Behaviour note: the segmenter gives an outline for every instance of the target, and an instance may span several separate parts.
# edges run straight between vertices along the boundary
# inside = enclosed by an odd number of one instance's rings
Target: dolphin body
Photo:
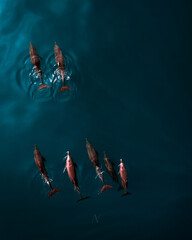
[[[80,201],[88,198],[90,197],[82,197],[79,186],[78,185],[78,181],[76,173],[76,165],[73,161],[69,153],[69,152],[68,150],[67,155],[66,164],[64,169],[63,172],[64,174],[65,170],[67,170],[69,178],[73,184],[74,186],[74,188],[80,196],[80,199],[77,201]]]
[[[130,192],[127,192],[128,185],[127,176],[127,172],[123,162],[121,158],[120,160],[120,165],[119,165],[120,167],[119,172],[123,188],[124,188],[125,192],[125,193],[120,196],[124,196],[130,194]]]
[[[30,55],[30,59],[34,67],[40,78],[41,82],[41,86],[37,89],[38,91],[44,88],[49,88],[49,86],[43,83],[42,74],[41,68],[40,65],[40,59],[39,55],[38,55],[36,50],[32,44],[31,42],[30,45],[29,51]]]
[[[103,175],[102,175],[103,173],[100,168],[99,166],[99,162],[96,151],[95,150],[89,141],[86,138],[86,144],[88,155],[90,159],[96,170],[97,176],[99,176],[99,177],[103,183],[103,186],[101,190],[101,194],[107,189],[114,188],[110,185],[106,185],[104,181]]]
[[[60,48],[56,43],[56,41],[54,46],[55,60],[58,67],[58,69],[61,75],[63,83],[63,86],[59,89],[58,93],[59,92],[66,90],[72,90],[69,87],[65,86],[65,74],[66,76],[65,70],[65,66],[64,57]]]
[[[122,189],[122,188],[119,182],[116,171],[115,172],[114,165],[116,165],[112,162],[110,160],[107,156],[105,152],[104,153],[104,163],[107,170],[107,171],[111,177],[113,181],[117,183],[119,185],[119,189],[118,190]]]
[[[53,189],[48,176],[45,166],[44,161],[45,163],[45,159],[41,156],[41,154],[36,145],[35,144],[34,155],[34,159],[37,166],[42,175],[42,176],[45,180],[45,181],[50,188],[51,190],[48,197],[50,198],[52,196],[57,192],[62,191],[58,189]]]

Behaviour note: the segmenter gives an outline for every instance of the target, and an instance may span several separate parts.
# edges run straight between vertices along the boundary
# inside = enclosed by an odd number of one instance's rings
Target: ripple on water
[[[65,65],[65,85],[72,89],[69,91],[67,90],[59,92],[59,90],[63,85],[62,79],[59,71],[55,62],[55,57],[53,53],[50,53],[46,59],[41,59],[41,67],[43,80],[44,84],[48,85],[50,87],[39,90],[38,89],[41,85],[41,81],[39,76],[33,66],[28,55],[24,60],[21,68],[17,74],[17,83],[21,89],[27,93],[34,101],[43,102],[53,100],[60,102],[65,102],[70,100],[76,95],[77,91],[78,76],[77,71],[77,66],[72,58],[68,53],[64,53]]]

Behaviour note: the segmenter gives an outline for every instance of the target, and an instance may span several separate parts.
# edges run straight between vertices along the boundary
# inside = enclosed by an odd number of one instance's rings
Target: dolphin
[[[57,192],[62,191],[58,189],[53,189],[50,182],[46,169],[44,164],[45,160],[41,155],[41,154],[36,145],[35,144],[34,155],[34,159],[37,166],[42,175],[42,176],[47,184],[50,188],[51,190],[48,197],[50,198],[52,196]]]
[[[86,145],[89,158],[90,159],[94,166],[94,167],[99,166],[99,163],[96,151],[95,150],[89,141],[86,139]]]
[[[65,66],[64,57],[60,48],[56,43],[56,41],[54,46],[55,60],[58,67],[58,69],[61,75],[63,83],[63,85],[58,92],[60,92],[66,90],[72,90],[69,87],[65,86],[65,74],[66,76],[65,70]]]
[[[107,156],[105,152],[104,153],[104,163],[107,170],[107,171],[111,177],[113,181],[117,183],[119,186],[119,190],[122,188],[119,182],[116,171],[115,172],[114,166],[115,164],[111,161],[110,160]]]
[[[121,158],[120,160],[120,164],[119,165],[120,167],[119,172],[121,179],[122,185],[125,191],[125,193],[120,196],[124,196],[130,194],[130,192],[127,192],[128,185],[127,176],[127,172],[123,162]]]
[[[41,82],[41,86],[36,90],[40,91],[38,90],[45,88],[49,88],[49,86],[43,83],[42,74],[42,72],[40,66],[40,59],[39,55],[38,55],[36,50],[30,41],[30,46],[29,50],[30,56],[31,61],[34,67],[34,68],[38,74],[40,78]]]
[[[80,201],[88,198],[90,197],[82,197],[79,186],[78,185],[78,180],[76,174],[76,165],[73,161],[69,153],[69,150],[67,153],[66,159],[67,157],[66,162],[66,163],[65,167],[63,171],[64,174],[65,170],[67,170],[69,178],[73,184],[74,186],[74,188],[80,196],[80,199],[77,201]]]
[[[86,144],[88,155],[90,159],[96,170],[97,176],[99,176],[99,177],[103,183],[103,186],[101,190],[101,194],[107,189],[114,188],[110,185],[106,185],[104,181],[103,174],[103,173],[100,168],[99,166],[99,162],[96,151],[95,150],[89,141],[86,138]]]

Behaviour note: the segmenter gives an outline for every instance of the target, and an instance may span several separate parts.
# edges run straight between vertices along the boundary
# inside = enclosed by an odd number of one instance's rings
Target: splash
[[[75,96],[77,92],[78,76],[77,72],[78,72],[77,64],[75,64],[73,59],[68,53],[64,53],[65,67],[65,81],[66,85],[71,89],[70,91],[66,90],[66,91],[59,92],[59,90],[62,86],[62,79],[56,63],[55,62],[55,57],[53,53],[50,53],[45,60],[41,58],[41,67],[42,73],[43,83],[49,86],[49,87],[38,90],[41,85],[41,81],[39,76],[32,64],[29,56],[26,56],[24,60],[20,69],[17,74],[17,83],[22,90],[35,101],[40,102],[44,102],[52,100],[59,102],[65,102],[71,100]]]

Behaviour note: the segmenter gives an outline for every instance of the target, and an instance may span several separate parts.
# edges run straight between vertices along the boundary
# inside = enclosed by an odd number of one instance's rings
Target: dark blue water
[[[17,239],[34,239],[39,240],[52,239],[191,239],[192,189],[192,164],[191,160],[192,146],[192,81],[192,56],[191,1],[153,1],[131,0],[125,1],[65,0],[0,0],[0,128],[1,158],[0,177],[1,185],[0,208],[0,240]],[[70,61],[69,66],[70,80],[66,83],[72,87],[72,92],[58,94],[53,91],[55,86],[51,85],[52,92],[38,92],[31,88],[35,76],[29,58],[29,46],[30,40],[36,48],[42,60],[43,73],[46,81],[56,79],[53,50],[55,40]],[[87,155],[85,144],[86,137],[98,151],[101,164],[104,170],[103,157],[104,150],[116,164],[118,170],[119,159],[123,158],[128,171],[129,190],[132,194],[122,199],[116,187],[99,195],[102,184],[95,176],[95,171]],[[62,174],[65,163],[63,159],[68,149],[78,166],[77,173],[82,194],[91,198],[77,204],[78,195],[75,191],[66,173]],[[54,187],[61,188],[63,191],[48,199],[49,188],[42,179],[36,167],[33,156],[34,144],[38,145],[39,149],[46,159],[46,166]],[[104,176],[107,183],[114,184],[105,171]]]

